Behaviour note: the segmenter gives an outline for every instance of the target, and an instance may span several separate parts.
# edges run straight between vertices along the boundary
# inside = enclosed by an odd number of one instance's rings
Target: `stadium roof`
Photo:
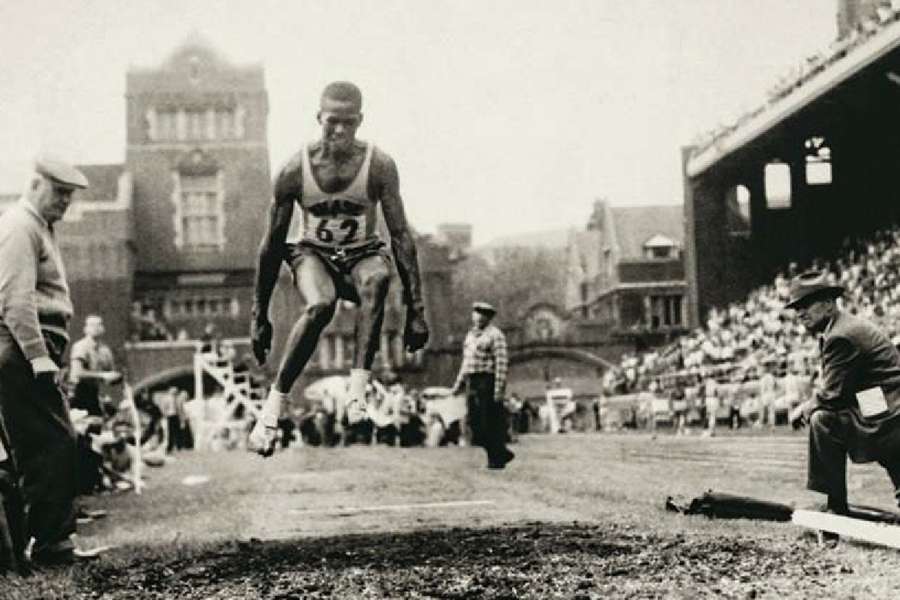
[[[710,141],[696,149],[687,161],[686,172],[689,177],[698,176],[727,156],[742,148],[764,133],[776,127],[838,86],[900,46],[900,13],[895,13],[893,20],[865,37],[839,41],[830,48],[828,56],[820,56],[809,61],[808,72],[802,74],[773,100],[740,119],[735,124],[716,134]]]

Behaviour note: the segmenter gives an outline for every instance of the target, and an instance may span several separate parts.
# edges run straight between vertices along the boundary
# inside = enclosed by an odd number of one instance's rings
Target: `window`
[[[215,113],[218,126],[217,134],[220,139],[230,139],[234,137],[234,113],[230,110],[220,110]]]
[[[196,296],[185,298],[169,298],[168,303],[168,313],[174,317],[190,319],[200,317],[237,317],[239,312],[233,311],[236,306],[239,310],[239,301],[235,298],[222,295],[212,295],[210,296]]]
[[[171,110],[157,112],[157,116],[156,139],[161,140],[174,140],[176,137],[177,126],[176,128],[176,112]]]
[[[806,180],[808,185],[829,185],[832,181],[832,177],[830,149],[826,144],[824,137],[816,136],[805,141]]]
[[[644,253],[644,257],[648,259],[667,259],[672,258],[677,248],[677,242],[666,236],[661,234],[656,234],[646,241],[643,245]]]
[[[328,369],[331,363],[331,355],[332,336],[322,336],[319,344],[316,350],[316,358],[314,362],[318,364],[322,369]]]
[[[353,336],[348,335],[343,337],[344,347],[344,352],[343,357],[344,367],[348,367],[352,366],[355,349],[355,341]]]
[[[649,322],[651,329],[654,329],[683,326],[682,313],[682,297],[675,295],[650,296],[650,317]]]
[[[204,176],[180,176],[180,210],[178,216],[180,220],[180,247],[190,250],[208,251],[221,249],[224,243],[223,234],[224,216],[218,178],[215,174]]]
[[[726,219],[728,231],[733,234],[750,234],[751,228],[750,191],[743,185],[737,185],[729,190],[726,196]]]
[[[791,207],[792,200],[791,193],[791,173],[789,165],[785,163],[776,161],[766,165],[764,172],[766,202],[768,209],[786,209]]]
[[[206,137],[205,116],[205,111],[192,110],[187,113],[187,117],[189,126],[188,131],[188,138],[194,140],[199,140]]]

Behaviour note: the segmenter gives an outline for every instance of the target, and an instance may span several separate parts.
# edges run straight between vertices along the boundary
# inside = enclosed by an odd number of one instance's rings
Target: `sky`
[[[195,31],[234,64],[262,63],[270,105],[268,128],[270,161],[274,172],[300,145],[320,135],[315,118],[319,94],[326,83],[346,78],[363,89],[365,121],[357,134],[391,154],[398,166],[407,216],[418,230],[432,233],[440,222],[471,222],[476,242],[538,230],[584,227],[597,197],[618,205],[679,204],[682,200],[680,148],[727,119],[762,102],[769,87],[785,72],[835,39],[835,0],[129,0],[0,0],[0,192],[18,192],[27,176],[30,158],[45,151],[77,164],[122,163],[125,150],[125,75],[130,66],[158,66]]]

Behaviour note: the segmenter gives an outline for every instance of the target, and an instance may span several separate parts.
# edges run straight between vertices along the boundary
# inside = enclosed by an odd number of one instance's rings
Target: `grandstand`
[[[727,129],[683,151],[686,273],[689,285],[691,325],[703,324],[712,309],[743,298],[792,262],[804,267],[818,258],[834,260],[849,240],[866,238],[898,217],[894,173],[898,162],[897,137],[892,131],[899,119],[895,106],[900,92],[900,3],[843,0],[839,16],[856,15],[855,27],[843,26],[844,36],[815,61],[816,66],[797,73],[790,84],[784,84],[765,103]]]
[[[710,379],[741,389],[737,403],[754,397],[755,378],[766,368],[784,377],[789,372],[806,380],[813,371],[818,353],[815,342],[784,309],[790,276],[809,267],[828,269],[834,282],[848,288],[843,307],[881,324],[896,343],[900,342],[900,277],[900,233],[897,194],[892,175],[897,162],[894,104],[900,96],[900,3],[841,0],[838,13],[840,38],[826,51],[771,90],[767,102],[733,124],[684,149],[685,264],[689,289],[690,324],[695,328],[667,348],[637,356],[625,356],[618,369],[606,374],[606,391],[622,393],[648,389],[662,391],[691,387]]]

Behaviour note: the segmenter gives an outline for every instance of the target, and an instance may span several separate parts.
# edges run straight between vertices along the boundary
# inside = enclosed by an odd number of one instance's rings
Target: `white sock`
[[[269,394],[264,402],[260,418],[266,427],[276,427],[278,419],[281,413],[282,404],[289,400],[289,394],[277,391],[274,385],[270,388]]]
[[[349,395],[348,397],[350,402],[359,401],[365,402],[366,394],[366,388],[371,374],[370,370],[364,369],[351,369],[349,381]]]

